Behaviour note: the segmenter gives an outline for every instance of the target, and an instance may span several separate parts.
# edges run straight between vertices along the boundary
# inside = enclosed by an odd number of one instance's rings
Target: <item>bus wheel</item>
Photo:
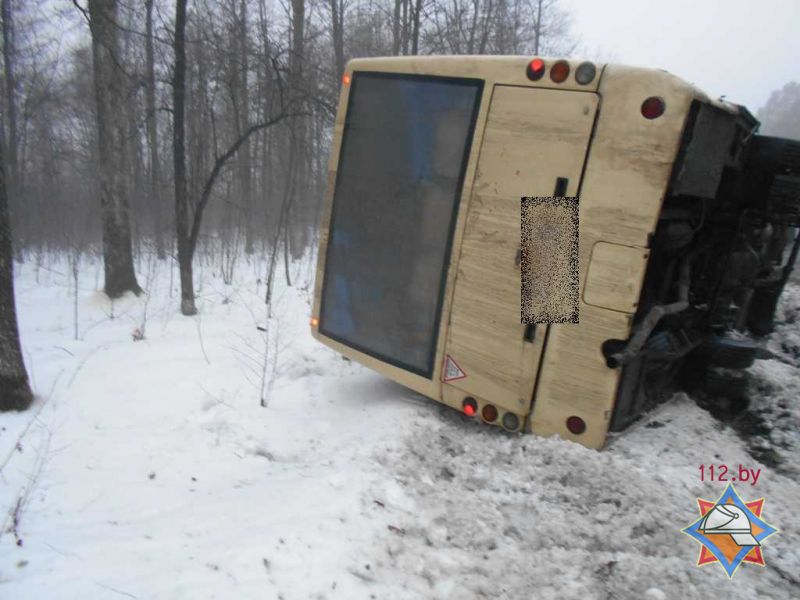
[[[717,368],[711,368],[705,374],[702,381],[702,396],[698,403],[708,409],[713,414],[718,417],[732,416],[744,412],[749,406],[750,401],[747,392],[747,375],[740,371]]]
[[[743,369],[751,367],[758,355],[759,347],[750,342],[743,340],[735,340],[719,338],[712,338],[706,345],[705,350],[708,357],[708,364],[711,366],[721,367],[729,369]]]

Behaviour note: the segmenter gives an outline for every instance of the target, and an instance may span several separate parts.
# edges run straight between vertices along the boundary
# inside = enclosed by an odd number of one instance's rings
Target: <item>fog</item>
[[[797,59],[800,54],[800,3],[795,0],[764,0],[757,2],[746,0],[672,0],[666,1],[616,0],[612,2],[599,2],[595,0],[563,0],[562,4],[572,15],[573,31],[581,40],[588,54],[610,61],[665,69],[697,85],[713,97],[725,95],[728,100],[745,105],[753,112],[763,106],[772,91],[781,87],[788,81],[800,79],[800,69]]]

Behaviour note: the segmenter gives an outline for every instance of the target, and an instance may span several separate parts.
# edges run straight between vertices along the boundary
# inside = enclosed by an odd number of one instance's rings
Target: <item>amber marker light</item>
[[[311,318],[311,326],[313,327],[317,327],[319,324],[319,320],[316,318]]]
[[[351,77],[350,75],[345,73],[342,77],[342,81],[344,85],[349,85],[351,82]]]
[[[494,406],[490,404],[486,404],[483,408],[481,412],[482,418],[487,422],[491,423],[497,420],[498,414],[498,409]]]
[[[550,72],[550,76],[551,80],[555,83],[560,83],[565,82],[568,77],[570,73],[570,66],[568,62],[563,60],[560,60],[554,64],[551,68]]]

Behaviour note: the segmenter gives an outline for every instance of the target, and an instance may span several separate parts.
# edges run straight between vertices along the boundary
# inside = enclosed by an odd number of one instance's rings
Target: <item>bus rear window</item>
[[[363,352],[428,378],[432,374],[442,301],[453,230],[483,84],[480,80],[357,72],[352,79],[333,202],[320,315],[320,333]]]

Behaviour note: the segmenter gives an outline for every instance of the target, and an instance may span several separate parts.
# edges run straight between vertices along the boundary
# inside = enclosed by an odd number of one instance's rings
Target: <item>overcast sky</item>
[[[597,57],[610,62],[661,68],[692,82],[713,97],[725,95],[728,100],[745,105],[754,113],[765,103],[770,93],[790,81],[800,81],[800,0],[562,0],[562,5],[572,13],[573,33],[579,36],[590,57]]]

